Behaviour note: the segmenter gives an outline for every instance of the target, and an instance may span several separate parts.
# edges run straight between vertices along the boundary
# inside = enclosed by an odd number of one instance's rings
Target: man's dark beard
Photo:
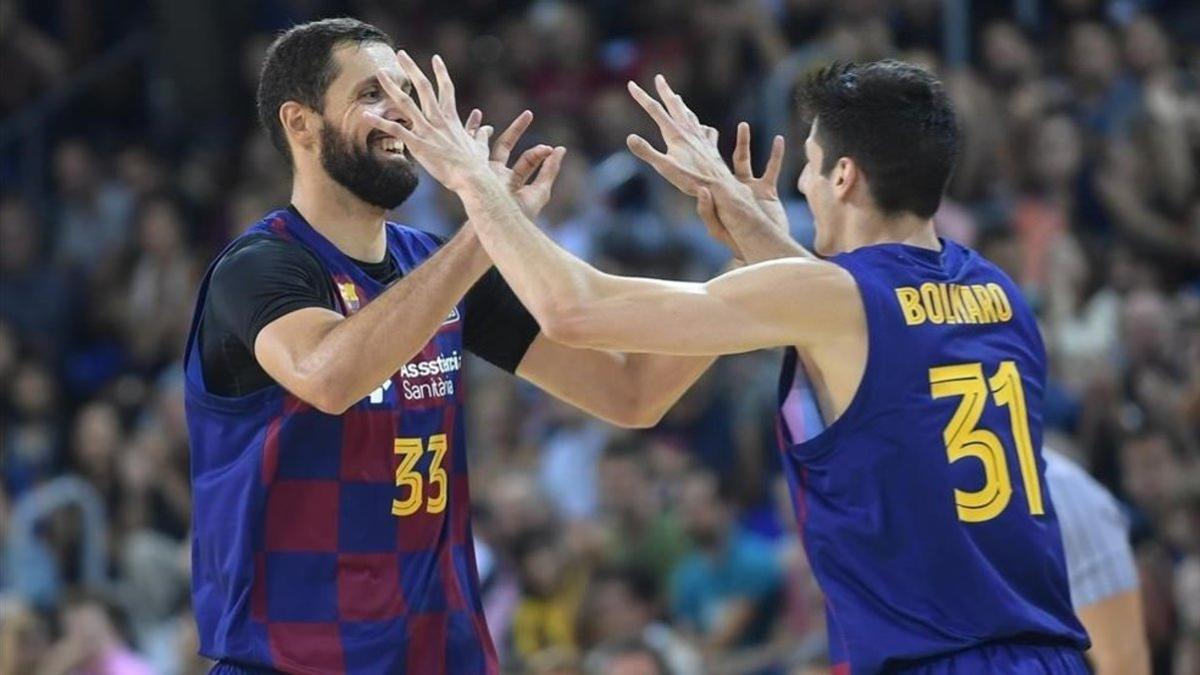
[[[409,160],[399,161],[384,161],[374,155],[369,144],[365,150],[358,149],[326,123],[321,130],[321,162],[323,167],[333,179],[366,203],[389,210],[398,206],[410,196],[418,184],[418,176]]]

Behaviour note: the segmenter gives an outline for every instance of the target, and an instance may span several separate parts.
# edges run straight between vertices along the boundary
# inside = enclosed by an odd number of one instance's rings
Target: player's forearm
[[[745,260],[749,264],[789,257],[812,257],[811,253],[797,242],[788,234],[766,224],[751,225],[747,224],[730,228],[730,232]]]
[[[489,174],[481,174],[468,189],[461,190],[460,197],[483,247],[518,297],[538,321],[544,333],[555,340],[556,327],[566,312],[586,302],[601,274],[557,245],[543,233],[526,217],[501,183]]]
[[[490,265],[472,229],[467,225],[431,257],[355,314],[336,324],[321,340],[309,360],[316,363],[313,394],[331,412],[339,412],[346,409],[378,387],[420,351],[442,325],[453,308]]]
[[[1118,673],[1132,675],[1148,675],[1150,671],[1150,658],[1143,627],[1142,603],[1139,589],[1135,588],[1103,599],[1080,608],[1077,613],[1093,642],[1088,654],[1098,675],[1114,675]]]
[[[717,357],[713,356],[679,356],[655,354],[628,354],[626,367],[637,393],[637,410],[638,426],[650,427],[656,425],[662,418],[709,368]]]
[[[787,257],[814,257],[812,253],[795,241],[786,229],[786,224],[780,225],[773,222],[753,200],[744,188],[730,177],[729,181],[716,183],[710,189],[719,216],[742,255],[745,262],[750,264]]]
[[[711,366],[717,357],[709,355],[691,356],[645,353],[629,353],[625,356],[625,370],[630,387],[636,391],[638,426],[650,427],[656,425],[665,415]],[[730,263],[724,272],[742,267],[741,263]]]

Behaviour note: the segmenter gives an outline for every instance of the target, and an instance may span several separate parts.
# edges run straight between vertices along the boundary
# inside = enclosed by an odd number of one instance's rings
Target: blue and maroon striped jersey
[[[991,643],[1057,644],[1074,651],[1089,644],[1071,606],[1061,533],[1046,483],[1041,447],[1041,409],[1046,369],[1045,353],[1034,317],[1011,280],[993,265],[957,243],[944,240],[941,252],[898,244],[868,246],[830,259],[853,275],[864,305],[868,338],[867,364],[857,391],[845,412],[825,428],[795,348],[788,351],[780,383],[780,432],[784,466],[811,566],[826,596],[828,631],[834,673],[874,673]]]
[[[192,557],[193,599],[203,656],[299,673],[491,674],[499,668],[483,615],[469,520],[469,493],[462,407],[463,315],[461,302],[422,350],[380,387],[339,416],[323,414],[276,384],[237,398],[217,396],[205,389],[196,336],[212,266],[201,285],[186,355],[186,408],[192,448],[191,467],[194,497]],[[385,289],[294,213],[281,209],[268,215],[241,236],[266,234],[292,239],[309,249],[329,273],[342,314],[352,315]],[[386,226],[389,254],[406,274],[432,254],[439,244],[425,233],[390,223]]]

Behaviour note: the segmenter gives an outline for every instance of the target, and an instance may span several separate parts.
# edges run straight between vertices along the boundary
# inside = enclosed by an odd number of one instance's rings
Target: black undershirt
[[[206,388],[216,396],[243,396],[275,383],[254,358],[254,342],[260,330],[272,321],[294,311],[311,306],[337,310],[334,284],[318,259],[301,244],[268,234],[247,237],[224,255],[212,272],[199,329],[201,361]],[[495,268],[491,268],[465,295],[464,348],[505,370],[514,372],[540,328]],[[386,286],[401,278],[402,272],[389,254],[379,263],[353,261],[370,277]]]

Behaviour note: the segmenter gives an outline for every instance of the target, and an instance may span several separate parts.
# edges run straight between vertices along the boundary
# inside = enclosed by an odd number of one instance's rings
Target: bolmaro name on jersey
[[[402,366],[398,373],[401,384],[401,394],[405,400],[414,401],[455,395],[455,384],[452,375],[461,369],[463,356],[457,351],[447,354],[441,354],[431,359],[410,362]],[[369,403],[380,404],[384,402],[386,392],[391,389],[393,382],[390,378],[369,395]]]
[[[995,283],[962,285],[949,283],[927,282],[917,288],[908,286],[895,288],[895,294],[907,325],[912,326],[926,323],[939,324],[986,324],[1007,322],[1012,319],[1013,313],[1011,303],[1003,287]]]

